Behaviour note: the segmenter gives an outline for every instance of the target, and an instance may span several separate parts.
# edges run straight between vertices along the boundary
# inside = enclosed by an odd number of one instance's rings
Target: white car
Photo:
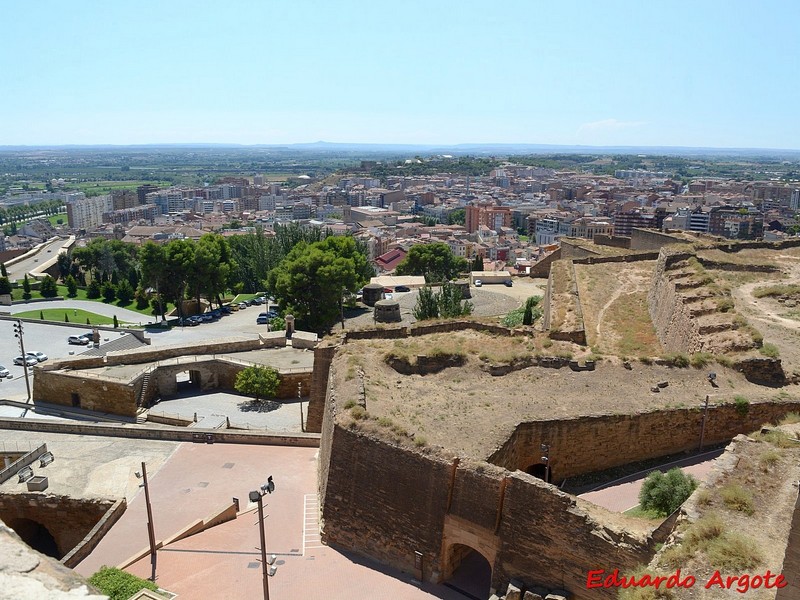
[[[476,279],[474,282],[475,287],[481,287],[482,285],[482,280],[480,279]]]
[[[43,362],[47,360],[48,360],[48,356],[45,354],[41,352],[37,351],[30,351],[25,354],[34,358],[39,362]]]
[[[27,355],[24,357],[20,355],[16,357],[13,361],[15,365],[32,367],[38,364],[38,360],[31,356]]]
[[[89,340],[83,336],[73,335],[68,337],[68,343],[78,345],[85,345],[89,344]]]
[[[0,365],[0,378],[8,378],[12,377],[10,371],[6,368],[4,366]]]

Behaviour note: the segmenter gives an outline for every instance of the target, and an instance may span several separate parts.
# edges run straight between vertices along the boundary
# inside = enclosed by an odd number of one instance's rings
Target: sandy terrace
[[[476,332],[457,332],[402,340],[376,340],[348,343],[338,354],[334,362],[333,384],[342,403],[359,396],[360,373],[363,369],[367,414],[389,433],[392,427],[426,439],[427,444],[446,448],[462,455],[485,459],[506,440],[520,422],[603,414],[627,414],[650,409],[699,405],[709,393],[713,402],[732,402],[734,395],[743,395],[752,402],[775,397],[776,391],[749,383],[737,372],[715,365],[719,389],[711,388],[706,378],[707,369],[680,369],[634,362],[631,371],[611,359],[600,361],[594,372],[574,372],[567,368],[555,369],[531,367],[502,376],[492,376],[481,369],[481,365],[533,353],[535,346],[529,338],[502,338]],[[403,353],[411,356],[449,352],[460,348],[468,357],[464,367],[451,367],[430,375],[402,375],[386,364],[384,358],[388,352]],[[668,381],[670,385],[657,395],[649,389],[658,381]]]

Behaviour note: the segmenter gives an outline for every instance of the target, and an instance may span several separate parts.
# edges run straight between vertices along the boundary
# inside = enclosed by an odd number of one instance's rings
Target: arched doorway
[[[176,374],[176,385],[178,394],[195,391],[201,389],[201,373],[197,370],[188,370]]]
[[[546,465],[542,463],[537,463],[529,466],[525,471],[525,472],[546,482],[549,482],[550,478],[550,474]]]
[[[8,526],[15,531],[24,542],[34,549],[48,556],[58,559],[62,558],[62,554],[59,550],[55,539],[47,528],[43,525],[35,521],[25,518],[17,518],[8,523]]]
[[[449,574],[444,581],[445,585],[458,591],[471,598],[478,600],[484,600],[489,597],[492,577],[492,566],[482,554],[469,546],[462,544],[454,544],[449,547],[447,561],[447,570]]]

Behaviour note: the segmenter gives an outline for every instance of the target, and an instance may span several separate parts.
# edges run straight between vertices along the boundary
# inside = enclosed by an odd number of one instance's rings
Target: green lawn
[[[237,303],[247,301],[257,297],[264,296],[266,292],[259,292],[252,294],[238,294],[232,301],[232,303]]]
[[[89,299],[86,295],[86,290],[82,288],[78,288],[76,296],[69,299],[67,287],[59,284],[58,287],[58,295],[66,299],[84,300],[112,305],[139,313],[148,317],[154,317],[153,310],[148,307],[144,309],[137,309],[135,300],[128,304],[123,305],[116,301],[108,303],[102,298],[96,299]],[[23,291],[21,286],[12,290],[12,300],[23,300]],[[31,289],[31,295],[32,299],[38,299],[42,297],[38,290]],[[173,304],[166,304],[167,313],[173,308]],[[36,311],[35,319],[38,316],[38,311]],[[63,320],[63,315],[57,320]],[[65,309],[53,309],[62,311]]]
[[[647,510],[643,509],[640,505],[638,505],[624,512],[624,514],[631,516],[652,520],[663,520],[666,516],[652,510]]]
[[[113,324],[113,318],[93,313],[79,309],[51,309],[33,310],[15,314],[14,316],[22,318],[35,319],[43,318],[44,320],[95,325],[109,325]]]

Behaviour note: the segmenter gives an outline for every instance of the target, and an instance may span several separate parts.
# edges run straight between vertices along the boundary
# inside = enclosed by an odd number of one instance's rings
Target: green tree
[[[280,376],[277,370],[270,367],[254,366],[250,366],[245,368],[238,373],[235,380],[234,387],[238,392],[246,395],[253,396],[256,401],[262,400],[268,400],[274,398],[280,383]]]
[[[484,264],[483,255],[477,254],[473,262],[471,269],[473,271],[484,271]]]
[[[10,282],[7,276],[2,276],[0,279],[0,294],[11,294],[12,290]]]
[[[422,287],[419,291],[416,303],[412,311],[413,316],[418,320],[425,320],[438,318],[439,314],[438,303],[431,287],[426,285]]]
[[[643,483],[639,496],[640,506],[646,510],[651,510],[663,515],[668,515],[677,510],[696,488],[698,484],[695,478],[682,472],[680,468],[675,467],[665,474],[659,471],[654,471],[649,474]]]
[[[69,323],[70,322],[68,316],[68,315],[65,311],[64,317],[64,321],[67,323]]]
[[[43,310],[42,312],[40,309],[40,320],[44,320]]]
[[[43,298],[52,298],[58,296],[58,290],[56,281],[52,276],[46,275],[41,282],[40,287],[40,292]]]
[[[122,306],[128,305],[132,300],[134,296],[134,290],[129,281],[127,280],[122,280],[117,287],[116,291],[116,295],[119,303]]]
[[[283,314],[291,314],[295,316],[298,328],[319,332],[327,331],[339,318],[341,297],[347,292],[353,293],[368,282],[371,268],[366,256],[353,238],[349,236],[331,236],[322,241],[309,244],[304,242],[298,243],[269,275],[268,286],[277,299]]]
[[[68,297],[73,298],[77,296],[78,285],[76,279],[72,275],[68,275],[65,282],[67,287]]]
[[[113,315],[113,327],[118,329],[119,325],[118,319],[116,315]]]
[[[161,290],[166,288],[166,278],[167,274],[166,265],[166,259],[164,247],[149,241],[143,244],[139,252],[139,262],[143,287],[149,287],[156,291],[153,300],[153,307],[155,314],[160,315],[164,318],[164,312],[163,299],[161,295]]]
[[[161,292],[165,297],[177,306],[180,319],[184,317],[183,308],[183,302],[195,262],[195,246],[191,241],[183,239],[169,241],[165,249],[165,284]]]
[[[460,208],[452,211],[448,214],[448,224],[455,225],[453,224],[464,225],[465,223],[466,210],[464,208]]]
[[[31,298],[31,285],[28,278],[27,273],[26,273],[23,280],[23,299],[28,300]]]
[[[460,273],[467,270],[469,266],[467,260],[455,256],[448,245],[442,242],[438,242],[430,244],[420,244],[412,246],[404,260],[397,266],[396,273],[400,275],[423,275],[428,283],[444,282],[454,278]]]
[[[8,277],[7,269],[5,265],[5,263],[0,263],[0,275],[2,275],[2,277]]]
[[[116,288],[112,282],[108,281],[102,285],[101,291],[104,301],[109,303],[113,301],[116,297]]]
[[[535,320],[541,317],[541,309],[539,305],[541,301],[541,296],[532,296],[526,300],[522,324],[528,326],[532,325]]]
[[[100,298],[101,294],[101,287],[99,281],[95,279],[93,279],[86,288],[87,298],[90,299],[95,299]]]

